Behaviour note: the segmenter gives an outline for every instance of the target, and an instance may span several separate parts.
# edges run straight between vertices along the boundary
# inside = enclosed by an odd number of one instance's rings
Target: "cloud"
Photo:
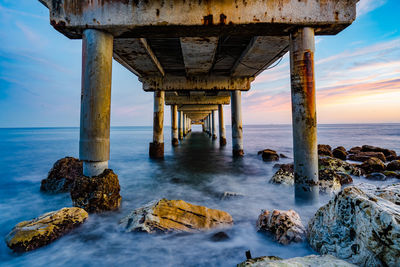
[[[42,47],[48,43],[47,40],[38,34],[33,30],[27,26],[22,23],[18,21],[15,24],[22,32],[27,40],[29,40],[31,44]]]
[[[39,19],[48,21],[50,19],[47,17],[38,15],[26,12],[21,11],[8,8],[4,7],[5,6],[0,5],[0,12],[2,13],[6,13],[20,16],[25,17],[27,17]]]
[[[368,13],[385,4],[386,2],[386,0],[360,0],[357,4],[357,15],[360,16],[364,15]]]

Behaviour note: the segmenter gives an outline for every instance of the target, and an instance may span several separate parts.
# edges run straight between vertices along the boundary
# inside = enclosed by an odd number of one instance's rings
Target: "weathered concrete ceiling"
[[[211,115],[211,112],[185,112],[186,115],[192,120],[202,120],[206,118],[210,113]]]
[[[221,91],[213,95],[206,94],[206,92],[202,91],[194,92],[196,91],[190,91],[183,95],[182,95],[177,92],[166,92],[165,97],[165,104],[168,105],[216,105],[221,104],[226,105],[230,104],[230,93],[225,91]]]
[[[186,105],[178,105],[178,111],[182,111],[186,113],[188,112],[197,111],[205,111],[210,112],[208,111],[218,110],[218,105],[190,105],[184,104]]]

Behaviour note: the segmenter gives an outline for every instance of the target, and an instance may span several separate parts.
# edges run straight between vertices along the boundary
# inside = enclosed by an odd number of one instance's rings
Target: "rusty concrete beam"
[[[165,76],[165,72],[159,61],[152,50],[148,44],[146,39],[145,38],[141,38],[139,39],[152,61],[156,66],[162,76]]]
[[[289,37],[287,36],[280,37],[274,36],[254,36],[251,41],[242,54],[237,60],[231,70],[231,76],[256,76],[269,67],[278,59],[288,52],[289,48]]]
[[[221,104],[226,105],[230,104],[230,96],[178,96],[174,96],[166,95],[165,104],[168,105],[180,105],[184,104],[193,105],[214,105]]]
[[[194,112],[199,111],[209,111],[218,110],[218,105],[178,105],[178,110],[181,111],[185,112],[185,113],[193,111]]]
[[[167,75],[164,77],[155,76],[151,77],[143,77],[139,79],[143,84],[143,91],[176,91],[180,90],[184,91],[191,90],[199,90],[203,91],[212,90],[230,90],[228,91],[237,90],[246,91],[250,89],[250,85],[254,78],[252,77],[232,77],[210,76],[200,76],[188,77]]]
[[[215,55],[219,37],[181,37],[180,40],[182,52],[183,57],[186,70],[186,74],[189,76],[198,75],[203,75],[207,74],[210,70],[212,66]]]
[[[316,28],[316,34],[336,34],[352,23],[356,17],[356,4],[359,0],[309,0],[305,1],[293,0],[261,0],[231,1],[211,0],[207,1],[189,0],[185,1],[177,0],[171,0],[165,5],[165,1],[129,0],[120,1],[110,0],[95,1],[91,0],[38,0],[49,8],[51,24],[58,30],[70,38],[81,38],[82,31],[87,28],[105,29],[116,37],[127,37],[170,36],[185,37],[192,36],[218,36],[222,34],[255,35],[259,36],[272,35],[285,35],[296,27],[300,26]]]

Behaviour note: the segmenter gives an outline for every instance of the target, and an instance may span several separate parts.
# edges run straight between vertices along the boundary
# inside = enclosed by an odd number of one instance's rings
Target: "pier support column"
[[[223,109],[223,105],[221,104],[218,105],[219,121],[219,134],[220,146],[225,146],[226,144],[226,135],[224,121]]]
[[[295,198],[297,203],[312,203],[317,201],[319,193],[318,178],[318,165],[316,111],[315,91],[314,70],[314,52],[315,48],[314,37],[314,29],[306,27],[294,31],[290,36],[290,56],[292,111],[293,140],[294,162],[295,188]]]
[[[215,139],[213,140],[217,139],[216,128],[216,118],[215,114],[216,112],[214,109],[212,112],[212,139]]]
[[[207,127],[208,125],[207,129],[207,132],[210,137],[211,135],[211,116],[210,113],[207,117]]]
[[[164,105],[165,91],[155,91],[154,94],[154,106],[153,129],[153,141],[150,145],[149,150],[149,154],[150,158],[158,159],[160,158],[164,158],[164,138],[163,133],[164,111]]]
[[[83,32],[82,51],[82,80],[81,103],[80,128],[79,157],[83,162],[83,173],[85,176],[92,177],[102,174],[104,170],[108,168],[110,145],[109,139],[110,135],[110,117],[111,95],[112,62],[113,46],[113,35],[104,32],[92,29],[87,29]]]
[[[179,140],[182,140],[183,138],[183,113],[184,112],[180,111],[178,113],[179,117],[178,115],[178,128]]]
[[[177,105],[171,105],[171,141],[173,146],[177,146],[179,144],[178,137],[178,126],[177,109]]]
[[[242,156],[244,155],[243,146],[243,139],[242,120],[241,97],[241,91],[237,90],[231,92],[231,110],[232,132],[232,140],[233,156]]]

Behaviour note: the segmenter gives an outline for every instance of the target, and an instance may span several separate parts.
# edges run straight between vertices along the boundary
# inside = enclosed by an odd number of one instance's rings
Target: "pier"
[[[82,82],[79,157],[83,162],[83,174],[91,178],[98,175],[108,168],[110,145],[110,117],[112,62],[113,58],[139,78],[143,85],[143,90],[154,95],[153,138],[149,146],[149,157],[157,159],[164,157],[164,108],[167,104],[171,109],[171,125],[172,145],[176,146],[190,132],[192,123],[203,125],[203,129],[215,141],[218,137],[221,146],[226,145],[226,138],[223,111],[223,105],[231,105],[232,153],[235,158],[245,156],[241,99],[242,94],[251,89],[251,84],[257,76],[275,65],[286,53],[290,52],[290,66],[291,82],[295,191],[296,200],[310,202],[318,200],[318,169],[316,109],[314,71],[314,35],[335,35],[351,24],[356,16],[356,0],[300,0],[198,1],[190,0],[186,1],[96,0],[38,0],[49,9],[51,26],[70,39],[82,39]]]

